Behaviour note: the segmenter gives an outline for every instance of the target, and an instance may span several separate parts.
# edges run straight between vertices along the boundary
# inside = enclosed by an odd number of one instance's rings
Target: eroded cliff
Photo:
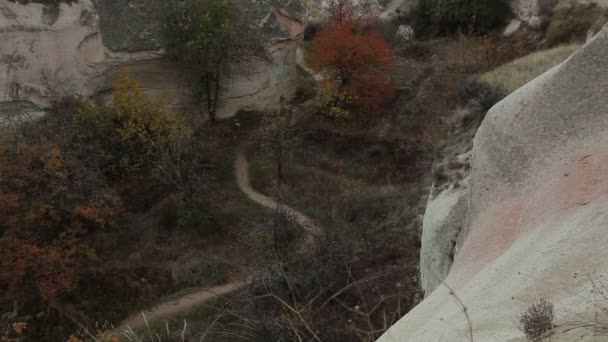
[[[605,229],[608,224],[608,118],[606,110],[608,64],[604,58],[608,53],[608,29],[604,29],[590,42],[567,60],[506,98],[491,109],[475,136],[469,190],[462,228],[462,246],[456,249],[453,264],[446,279],[426,299],[383,336],[382,341],[470,341],[469,328],[473,331],[474,341],[523,341],[523,335],[518,329],[518,317],[534,297],[545,297],[554,303],[559,328],[553,340],[574,341],[594,340],[593,332],[587,329],[597,311],[604,303],[592,300],[598,283],[593,279],[608,273]],[[448,208],[456,208],[454,199]]]
[[[198,111],[199,105],[193,102],[187,80],[177,66],[163,60],[163,38],[162,29],[166,6],[166,1],[151,0],[117,1],[83,0],[53,4],[27,3],[0,0],[0,74],[3,80],[0,84],[0,101],[27,100],[41,106],[48,106],[53,97],[68,95],[92,96],[110,91],[114,75],[121,69],[129,70],[148,92],[154,95],[166,91],[170,92],[174,109]],[[309,12],[302,1],[239,1],[239,5],[252,30],[258,31],[270,57],[270,62],[261,62],[246,72],[237,72],[229,83],[228,90],[224,95],[218,116],[230,116],[242,109],[264,109],[275,108],[279,105],[281,97],[289,99],[294,95],[296,78],[296,47],[303,34]]]

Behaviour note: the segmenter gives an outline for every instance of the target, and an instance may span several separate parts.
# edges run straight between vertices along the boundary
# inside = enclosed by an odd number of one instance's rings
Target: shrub
[[[180,133],[180,128],[176,122],[169,119],[165,109],[165,102],[163,98],[152,100],[141,90],[138,82],[131,78],[125,73],[120,76],[116,83],[113,107],[113,118],[121,146],[122,153],[119,163],[119,168],[128,174],[135,173],[141,173],[154,165],[157,153],[166,146],[175,141]]]
[[[159,153],[164,149],[168,148],[186,131],[184,126],[177,121],[169,118],[165,108],[165,98],[151,99],[140,89],[139,83],[130,77],[128,73],[123,73],[115,82],[113,101],[113,105],[109,106],[89,101],[76,101],[74,116],[68,118],[73,126],[73,143],[82,148],[78,151],[82,158],[98,165],[105,175],[115,179],[126,179],[143,176],[149,172],[156,164]]]
[[[276,168],[277,179],[280,183],[284,181],[284,169],[292,158],[299,142],[296,130],[294,117],[292,111],[288,108],[284,108],[278,113],[265,116],[263,122],[259,135],[261,144],[264,149],[269,151],[272,156],[272,160]]]
[[[16,139],[10,136],[0,137],[0,215],[2,219],[0,226],[0,286],[3,290],[2,300],[18,300],[29,304],[52,299],[75,290],[79,283],[81,271],[95,258],[95,252],[90,245],[91,233],[114,227],[116,218],[122,211],[121,200],[114,191],[103,186],[103,178],[96,168],[85,165],[75,158],[68,144],[47,140],[37,123],[25,123]]]
[[[593,2],[589,3],[571,2],[569,4],[556,8],[553,13],[546,31],[546,42],[549,46],[553,46],[557,44],[577,41],[581,42],[585,40],[588,31],[602,16],[604,11],[600,9],[599,5]]]
[[[305,42],[309,42],[313,40],[316,35],[320,30],[320,26],[319,24],[314,22],[310,22],[306,27],[303,35],[303,39]]]
[[[432,56],[433,52],[431,48],[426,44],[417,41],[413,41],[408,44],[404,47],[399,50],[401,56],[408,59],[419,60],[423,61],[428,59]]]
[[[484,31],[500,25],[509,14],[509,5],[507,1],[503,0],[422,0],[419,6],[418,13],[419,18],[417,26],[435,26],[443,33],[452,32],[456,30],[463,30],[468,32],[477,31]]]
[[[538,3],[539,9],[539,13],[542,15],[550,15],[555,7],[560,1],[558,0],[539,0]]]
[[[497,86],[493,86],[481,79],[476,78],[465,82],[465,83],[461,90],[461,97],[467,102],[473,101],[480,106],[482,110],[487,111],[493,106],[509,94],[499,85]]]
[[[554,327],[554,319],[555,317],[553,304],[545,298],[539,298],[532,303],[521,316],[520,321],[520,328],[530,342],[538,342],[542,341],[547,332],[551,331]]]
[[[353,109],[377,110],[394,96],[394,89],[392,83],[387,76],[392,68],[391,51],[389,46],[376,25],[376,16],[371,14],[364,3],[361,8],[354,5],[348,0],[343,0],[333,5],[330,10],[330,22],[326,25],[324,30],[318,33],[312,42],[311,66],[325,77],[321,85],[323,93],[322,106],[327,108],[331,112],[336,112],[336,107],[339,115],[330,116],[341,116]]]
[[[320,82],[321,93],[317,100],[316,106],[319,113],[330,118],[338,119],[341,118],[348,118],[351,114],[349,110],[345,109],[354,105],[354,97],[346,91],[339,89],[335,83],[326,81],[324,82]]]
[[[234,298],[231,309],[238,313],[237,317],[253,324],[233,324],[236,329],[247,329],[238,332],[254,341],[374,341],[416,304],[420,298],[417,277],[418,240],[416,234],[404,227],[412,220],[412,212],[403,205],[400,192],[391,188],[377,191],[358,191],[338,196],[327,202],[331,217],[326,217],[325,232],[315,239],[315,246],[300,254],[294,248],[284,249],[288,254],[274,253],[273,257],[265,262],[251,290],[255,297]],[[322,191],[332,186],[324,182]],[[263,249],[270,252],[273,247],[269,246]]]
[[[557,47],[549,50],[536,52],[499,67],[496,69],[482,76],[482,80],[486,82],[493,87],[499,89],[504,89],[507,94],[512,92],[539,76],[554,66],[563,61],[580,47],[580,45],[574,44]]]

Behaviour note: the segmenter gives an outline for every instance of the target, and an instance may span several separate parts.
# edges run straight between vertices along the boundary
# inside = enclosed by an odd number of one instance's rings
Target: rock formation
[[[469,320],[475,341],[526,341],[517,327],[519,316],[534,298],[545,297],[555,304],[557,323],[568,325],[559,329],[551,341],[593,341],[592,333],[582,326],[593,324],[599,308],[608,309],[608,303],[596,297],[599,278],[608,275],[608,233],[608,116],[607,112],[608,82],[605,76],[608,72],[608,29],[604,29],[590,42],[567,60],[515,92],[492,108],[475,136],[468,196],[456,189],[436,197],[427,210],[425,231],[430,221],[462,223],[462,238],[452,242],[449,236],[442,239],[438,249],[455,244],[454,262],[445,281],[428,285],[439,285],[427,298],[384,335],[379,341],[469,341]],[[451,225],[431,225],[438,228]],[[435,250],[425,252],[432,256]],[[430,236],[436,233],[424,232]]]
[[[511,0],[511,7],[512,7],[514,16],[519,20],[528,24],[529,26],[537,28],[542,25],[544,17],[548,16],[559,0]]]
[[[510,0],[511,7],[515,18],[510,26],[520,25],[518,23],[524,23],[533,28],[541,28],[547,21],[551,15],[553,10],[557,6],[568,4],[572,2],[568,0]],[[605,8],[608,4],[602,0],[578,0],[574,2],[581,4],[590,3],[595,3]]]
[[[89,96],[109,92],[115,74],[122,69],[129,70],[142,85],[152,95],[170,91],[175,109],[198,109],[199,105],[192,102],[188,84],[177,67],[163,60],[162,26],[166,1],[159,0],[104,1],[96,0],[61,1],[53,5],[24,1],[0,0],[0,80],[0,101],[27,100],[41,106],[48,106],[51,97],[71,94]],[[302,1],[243,1],[237,3],[250,21],[250,26],[262,36],[272,61],[258,65],[252,73],[244,73],[233,78],[225,95],[218,116],[229,116],[241,109],[263,109],[277,107],[281,97],[290,98],[294,95],[296,78],[296,48],[305,28],[308,11]]]

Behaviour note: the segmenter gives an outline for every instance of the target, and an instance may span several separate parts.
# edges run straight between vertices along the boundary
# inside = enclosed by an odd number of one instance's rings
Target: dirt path
[[[132,315],[122,322],[119,327],[114,330],[118,333],[121,333],[129,328],[137,330],[146,326],[144,315],[148,323],[164,318],[169,317],[173,315],[185,313],[211,299],[225,295],[243,288],[251,283],[251,279],[236,281],[205,289],[198,290],[175,299],[163,302],[147,310]]]
[[[265,207],[275,210],[280,206],[280,209],[285,211],[289,216],[293,218],[296,223],[308,232],[309,242],[314,242],[314,239],[320,237],[323,231],[320,225],[315,222],[314,220],[302,213],[284,204],[279,203],[265,195],[257,191],[251,186],[249,168],[249,164],[247,160],[244,147],[239,149],[235,162],[235,174],[238,186],[251,200]]]
[[[228,283],[205,289],[198,290],[175,299],[163,302],[147,310],[132,315],[122,322],[119,327],[115,329],[115,333],[119,334],[129,328],[136,330],[145,327],[144,315],[148,323],[178,314],[183,314],[211,299],[225,295],[245,287],[251,283],[251,279],[233,281]],[[309,217],[298,211],[285,205],[281,204],[270,198],[256,191],[251,185],[249,171],[249,164],[246,157],[246,148],[242,147],[238,151],[234,166],[234,172],[238,187],[245,193],[248,198],[262,206],[275,210],[280,206],[295,222],[309,233],[301,248],[307,250],[313,245],[316,238],[321,236],[322,228]]]

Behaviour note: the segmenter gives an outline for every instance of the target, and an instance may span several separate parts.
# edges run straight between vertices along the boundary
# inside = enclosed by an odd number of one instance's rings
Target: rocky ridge
[[[518,90],[493,107],[485,118],[474,138],[468,190],[460,192],[453,184],[433,195],[435,204],[430,204],[425,215],[425,231],[432,219],[449,224],[436,224],[436,236],[459,225],[461,231],[456,238],[447,234],[435,250],[429,245],[426,260],[432,260],[433,253],[446,253],[453,249],[451,266],[424,268],[425,253],[423,249],[421,269],[428,279],[435,278],[433,285],[429,281],[428,297],[382,337],[379,341],[470,341],[469,329],[473,331],[474,341],[525,341],[524,335],[518,329],[518,317],[534,298],[545,297],[555,304],[557,323],[561,326],[552,337],[552,341],[602,341],[590,328],[598,309],[608,305],[592,295],[597,291],[598,279],[608,272],[605,228],[608,224],[608,117],[605,112],[608,87],[604,76],[608,70],[605,57],[608,53],[608,29],[605,28],[584,47],[564,62]],[[441,276],[441,270],[448,274],[444,280]]]

